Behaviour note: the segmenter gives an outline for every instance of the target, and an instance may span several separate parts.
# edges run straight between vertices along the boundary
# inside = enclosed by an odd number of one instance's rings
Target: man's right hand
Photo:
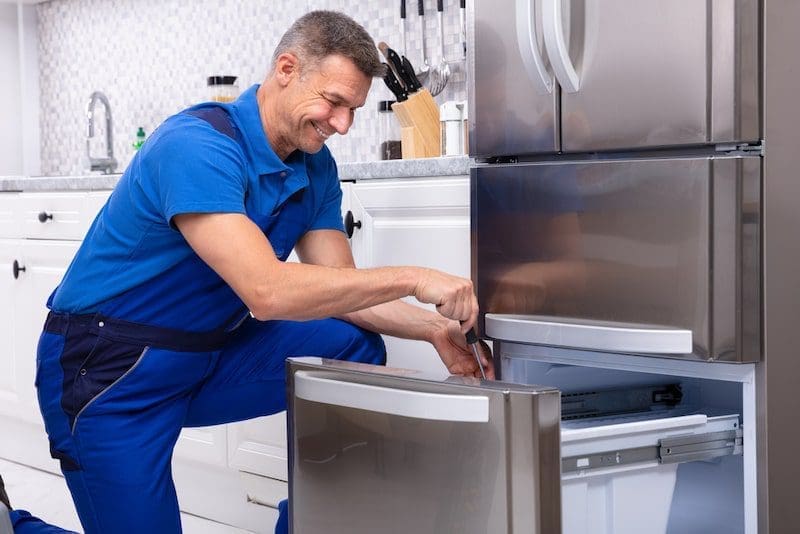
[[[461,332],[466,332],[476,324],[478,313],[478,305],[471,280],[451,275],[432,269],[420,268],[420,277],[416,285],[413,296],[422,303],[430,303],[435,305],[438,312],[445,317],[456,320],[461,322]]]

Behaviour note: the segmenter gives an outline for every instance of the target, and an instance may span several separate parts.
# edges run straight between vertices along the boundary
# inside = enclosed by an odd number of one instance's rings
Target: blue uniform
[[[341,196],[335,164],[326,147],[314,155],[296,151],[282,162],[271,149],[261,125],[254,85],[232,104],[203,104],[181,112],[161,125],[137,154],[93,224],[70,267],[49,301],[51,310],[39,341],[36,386],[53,457],[59,459],[86,533],[180,532],[178,505],[170,469],[171,453],[182,427],[213,425],[276,413],[286,408],[284,359],[294,355],[318,356],[384,364],[386,352],[379,336],[342,321],[330,319],[303,322],[254,320],[229,286],[192,251],[172,221],[180,213],[244,213],[262,229],[280,260],[285,260],[302,234],[315,229],[341,229]],[[278,531],[286,529],[284,505]]]

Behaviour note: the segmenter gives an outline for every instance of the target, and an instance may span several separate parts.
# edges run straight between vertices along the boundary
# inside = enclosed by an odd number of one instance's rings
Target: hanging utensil
[[[432,70],[431,76],[433,79],[430,90],[431,94],[435,96],[441,93],[449,80],[450,72],[450,68],[445,58],[444,32],[443,21],[443,0],[437,0],[437,19],[439,32],[440,48],[440,58],[439,62]]]
[[[406,30],[406,24],[405,26],[406,18],[406,0],[400,0],[400,28],[402,43],[402,52],[405,57],[408,53],[407,51]]]
[[[424,0],[418,0],[418,12],[421,30],[422,46],[422,63],[419,69],[420,69],[416,74],[418,80],[425,85],[429,85],[430,68],[431,68],[427,58],[426,51],[425,21],[424,16]]]
[[[467,46],[466,39],[466,0],[460,0],[460,37],[462,45],[462,50],[463,58],[466,59]]]

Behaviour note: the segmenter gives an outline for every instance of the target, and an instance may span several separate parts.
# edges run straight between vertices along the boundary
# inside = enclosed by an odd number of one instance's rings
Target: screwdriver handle
[[[466,340],[466,342],[471,345],[477,343],[479,339],[473,327],[465,334]]]

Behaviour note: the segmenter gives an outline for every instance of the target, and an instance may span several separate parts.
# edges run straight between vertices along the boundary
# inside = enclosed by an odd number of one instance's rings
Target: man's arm
[[[392,301],[338,315],[338,317],[371,331],[397,337],[426,341],[432,343],[451,374],[480,376],[480,372],[472,354],[466,345],[464,337],[458,322],[446,318],[439,314],[399,300]],[[295,249],[303,263],[338,267],[355,267],[350,247],[343,233],[335,230],[318,230],[307,233],[297,244]],[[488,355],[488,350],[483,348],[483,363],[489,378],[494,378],[492,363]]]
[[[246,215],[229,213],[179,214],[173,220],[194,251],[229,284],[258,320],[280,319],[304,320],[342,315],[411,295],[421,302],[435,304],[439,313],[445,317],[465,322],[464,328],[472,327],[477,319],[477,304],[470,281],[433,270],[416,267],[390,267],[371,269],[354,269],[348,247],[349,265],[337,259],[329,265],[284,263],[277,259],[269,242],[259,228]]]

